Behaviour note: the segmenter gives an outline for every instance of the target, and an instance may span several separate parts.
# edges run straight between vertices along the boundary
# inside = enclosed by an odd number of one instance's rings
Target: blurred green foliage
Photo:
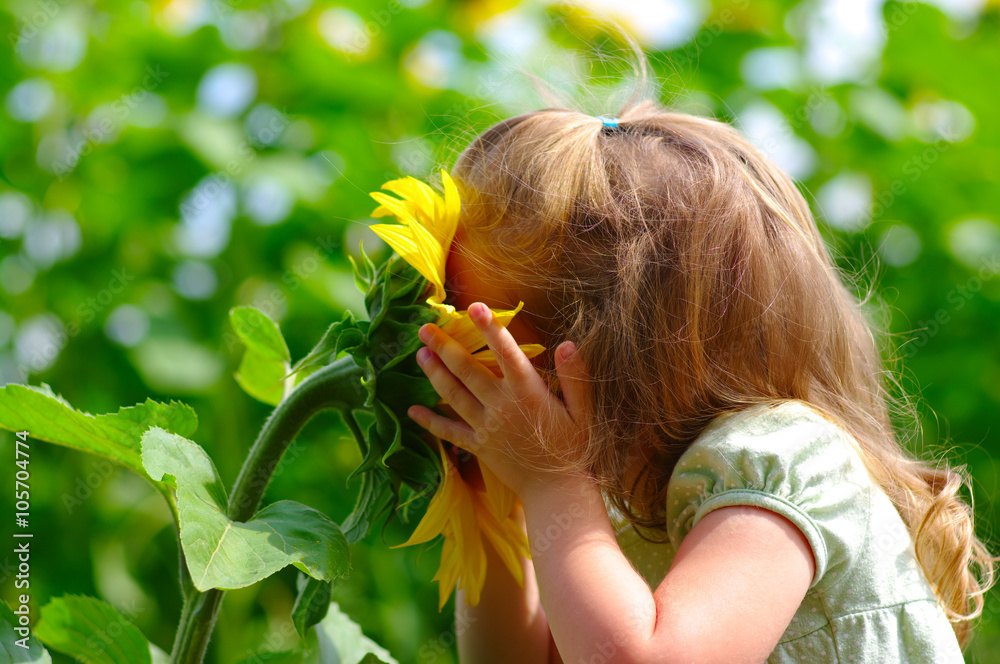
[[[79,409],[103,413],[151,398],[184,398],[201,415],[197,439],[230,483],[269,408],[243,395],[233,379],[242,349],[226,322],[230,307],[253,304],[279,321],[296,361],[346,309],[364,311],[346,256],[360,244],[381,248],[365,227],[374,203],[365,195],[399,173],[424,177],[450,162],[468,139],[503,117],[545,105],[516,68],[534,69],[553,82],[574,71],[599,77],[580,110],[614,114],[628,55],[578,8],[486,0],[476,2],[351,0],[340,6],[303,0],[200,0],[92,2],[2,0],[0,9],[0,319],[0,382],[47,382]],[[662,100],[681,109],[734,121],[798,179],[845,271],[861,275],[858,287],[889,332],[904,390],[917,396],[924,433],[921,454],[969,465],[982,535],[992,536],[998,522],[991,504],[1000,493],[994,450],[1000,423],[1000,185],[1000,117],[994,101],[1000,64],[1000,7],[940,1],[936,3],[724,2],[712,6],[693,1],[664,3],[668,16],[641,3],[621,3],[615,18],[634,29],[652,57]],[[169,649],[179,610],[175,542],[166,505],[142,479],[80,454],[40,444],[32,448],[33,606],[65,593],[96,594],[130,611],[137,626],[159,646]],[[451,608],[435,612],[437,553],[387,549],[405,534],[393,525],[354,547],[352,575],[333,595],[344,611],[401,661],[455,662]],[[340,520],[349,512],[354,492],[343,480],[359,460],[353,442],[333,414],[311,422],[279,470],[268,496],[303,501]],[[228,594],[208,661],[228,663],[290,643],[295,577],[289,569],[257,586]],[[968,660],[1000,663],[1000,594],[992,592]],[[12,597],[10,553],[0,553],[0,597]],[[0,458],[12,458],[12,436],[1,433]],[[3,491],[0,514],[13,513],[10,491]]]

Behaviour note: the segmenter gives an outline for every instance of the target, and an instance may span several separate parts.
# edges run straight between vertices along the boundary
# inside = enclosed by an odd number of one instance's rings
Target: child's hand
[[[435,389],[465,422],[460,422],[437,414],[422,406],[412,406],[408,412],[411,418],[433,434],[475,454],[505,483],[523,497],[524,491],[554,480],[551,471],[563,469],[585,442],[586,372],[572,342],[563,342],[556,350],[556,368],[564,400],[552,394],[529,360],[519,348],[509,331],[495,322],[487,305],[475,302],[467,309],[498,359],[503,376],[499,377],[473,358],[469,352],[434,324],[423,325],[419,336],[428,346],[417,351],[417,359]]]

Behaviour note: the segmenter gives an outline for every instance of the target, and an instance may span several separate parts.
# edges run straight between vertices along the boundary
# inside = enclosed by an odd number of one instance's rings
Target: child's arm
[[[558,461],[538,438],[563,442],[568,453],[584,442],[585,370],[569,343],[556,350],[557,369],[565,403],[553,396],[509,333],[497,324],[484,304],[472,304],[470,314],[498,358],[504,374],[500,379],[474,360],[465,349],[434,325],[421,327],[421,339],[429,346],[416,355],[435,388],[465,421],[459,423],[418,406],[410,408],[410,417],[435,434],[473,452],[522,497],[529,533],[543,533],[545,538],[529,538],[540,595],[554,640],[564,661],[679,662],[763,662],[773,649],[805,595],[813,577],[813,558],[804,537],[790,522],[770,511],[748,507],[725,507],[709,513],[687,534],[664,581],[653,594],[628,562],[616,542],[600,491],[590,479],[545,471],[545,467],[558,468]]]
[[[533,533],[557,521],[566,527],[560,536],[544,543],[544,552],[532,541],[532,554],[549,626],[562,657],[566,662],[593,661],[649,663],[695,662],[758,663],[766,661],[804,597],[813,577],[813,560],[809,546],[800,531],[781,516],[760,508],[736,506],[717,509],[704,517],[684,539],[671,568],[654,594],[631,566],[617,545],[602,497],[594,486],[568,484],[542,487],[523,497],[529,528]]]
[[[550,633],[540,599],[532,562],[522,559],[524,574],[524,586],[520,586],[506,568],[492,546],[486,545],[487,573],[479,604],[475,607],[466,606],[463,590],[458,592],[456,600],[456,637],[460,661],[464,664],[496,664],[514,662],[526,664],[545,664],[549,663]]]

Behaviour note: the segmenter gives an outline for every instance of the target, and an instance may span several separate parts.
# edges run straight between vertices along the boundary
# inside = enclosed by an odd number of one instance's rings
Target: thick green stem
[[[278,405],[266,422],[243,465],[232,491],[229,503],[229,517],[235,521],[247,521],[257,510],[267,485],[284,453],[307,422],[317,413],[329,409],[349,409],[362,407],[367,394],[360,381],[364,371],[349,357],[345,357],[319,370],[307,378]]]
[[[267,486],[283,455],[306,423],[319,412],[330,409],[336,409],[347,415],[352,409],[362,407],[367,394],[360,382],[363,372],[349,356],[322,368],[304,380],[277,406],[265,424],[245,461],[232,491],[228,507],[229,518],[235,521],[248,521],[257,510]],[[203,593],[192,590],[185,598],[180,622],[171,655],[171,664],[201,664],[224,596],[223,590],[211,589]],[[181,567],[187,567],[182,554]]]

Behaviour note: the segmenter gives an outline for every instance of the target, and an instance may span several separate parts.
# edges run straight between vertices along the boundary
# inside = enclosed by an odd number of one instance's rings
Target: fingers
[[[422,348],[417,351],[416,357],[417,361],[437,392],[454,410],[465,421],[474,425],[482,419],[484,408],[482,404],[452,373],[435,353],[428,348]]]
[[[409,408],[407,412],[410,418],[438,438],[449,441],[461,448],[471,451],[476,447],[476,436],[474,431],[469,425],[455,421],[440,415],[423,406],[415,405]]]
[[[557,347],[555,354],[556,360],[556,370],[566,407],[574,421],[583,416],[588,395],[587,388],[588,374],[582,359],[572,341],[565,341]]]
[[[420,328],[419,337],[436,356],[447,370],[473,395],[481,401],[495,392],[497,379],[491,371],[476,361],[466,349],[435,325],[427,324]],[[422,361],[418,351],[418,362]]]
[[[541,380],[531,363],[508,330],[494,321],[493,313],[485,304],[476,302],[470,305],[468,309],[470,316],[482,334],[493,353],[505,378],[515,384],[519,383],[523,385],[532,384],[537,387],[541,384]]]

